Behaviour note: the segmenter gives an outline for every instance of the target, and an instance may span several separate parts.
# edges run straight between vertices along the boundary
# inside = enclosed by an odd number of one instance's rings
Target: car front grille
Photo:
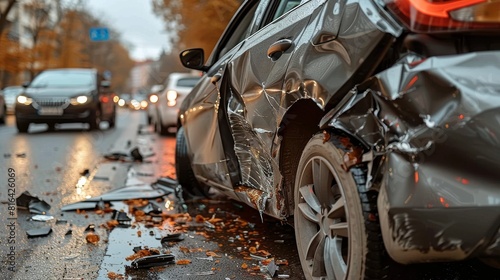
[[[64,97],[60,97],[62,98],[36,98],[34,99],[35,103],[42,107],[58,107],[67,106],[69,103],[69,99]]]

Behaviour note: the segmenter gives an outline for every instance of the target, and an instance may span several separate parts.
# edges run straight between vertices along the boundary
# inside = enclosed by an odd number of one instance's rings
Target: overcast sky
[[[110,27],[121,33],[122,40],[132,45],[131,52],[132,58],[136,60],[143,60],[148,58],[157,59],[162,49],[168,49],[168,38],[164,31],[164,24],[162,20],[153,14],[151,0],[86,0],[87,6],[92,14],[98,17],[104,17],[104,22],[108,23]]]

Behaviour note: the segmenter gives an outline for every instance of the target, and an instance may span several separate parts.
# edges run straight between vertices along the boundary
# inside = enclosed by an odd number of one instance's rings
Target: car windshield
[[[95,83],[93,76],[90,72],[80,72],[58,71],[46,71],[48,72],[43,72],[36,77],[31,84],[30,87],[40,88],[45,87],[75,87],[90,86]]]
[[[200,79],[199,77],[194,77],[192,78],[182,78],[177,81],[177,86],[180,87],[194,87],[196,84]]]

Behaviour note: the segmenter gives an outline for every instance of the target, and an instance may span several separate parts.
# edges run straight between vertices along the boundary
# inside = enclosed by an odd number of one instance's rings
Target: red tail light
[[[500,0],[386,0],[387,7],[410,29],[415,32],[445,32],[489,30],[500,31]]]

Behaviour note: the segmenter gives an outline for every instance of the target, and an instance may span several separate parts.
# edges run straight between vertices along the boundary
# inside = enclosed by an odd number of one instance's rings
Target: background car
[[[96,69],[78,68],[66,68],[62,69],[52,69],[43,71],[35,77],[31,83],[27,84],[22,93],[18,96],[15,108],[16,124],[19,132],[27,132],[31,123],[48,123],[49,129],[53,129],[55,124],[60,123],[73,123],[77,122],[88,123],[91,130],[99,129],[101,120],[108,121],[110,127],[115,127],[116,108],[113,99],[115,95],[110,89],[110,83],[101,76]]]
[[[195,196],[211,196],[210,189],[214,188],[231,198],[248,204],[258,211],[293,225],[302,268],[307,279],[400,279],[390,276],[391,266],[402,264],[453,261],[477,258],[494,267],[500,268],[500,121],[500,78],[500,52],[500,20],[497,2],[400,0],[396,1],[248,1],[243,2],[206,62],[204,49],[192,48],[179,54],[184,67],[205,71],[204,76],[185,99],[179,110],[176,140],[176,175],[187,198]]]
[[[5,87],[2,91],[2,92],[4,96],[8,114],[13,114],[14,112],[16,100],[17,96],[23,91],[23,87],[21,86],[8,86],[10,87]]]
[[[158,97],[158,101],[154,104],[156,109],[156,115],[152,119],[152,123],[157,133],[161,135],[175,134],[177,126],[177,121],[178,111],[181,103],[200,79],[200,75],[185,73],[172,73],[167,77],[165,88]]]
[[[6,120],[7,108],[4,96],[2,92],[0,92],[0,124],[4,124]]]
[[[158,102],[159,96],[159,95],[162,91],[164,89],[164,85],[159,84],[151,87],[150,93],[148,95],[147,99],[148,103],[147,116],[147,120],[148,124],[152,124],[152,120],[157,111],[155,103]]]
[[[118,106],[121,107],[129,108],[130,104],[130,102],[132,99],[132,95],[128,93],[121,93],[123,94],[119,94],[119,99],[117,103]]]

